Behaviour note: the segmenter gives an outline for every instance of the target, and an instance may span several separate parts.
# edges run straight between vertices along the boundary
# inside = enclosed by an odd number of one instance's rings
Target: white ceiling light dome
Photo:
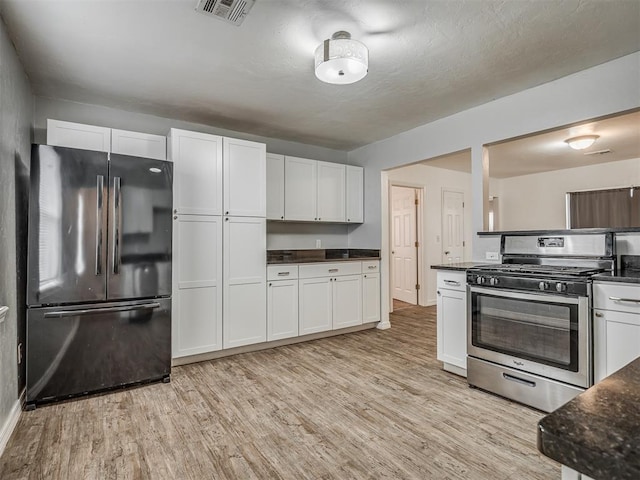
[[[580,150],[585,149],[591,146],[599,137],[598,135],[583,135],[575,137],[564,140],[570,147],[576,150]]]
[[[315,73],[317,78],[324,82],[334,84],[350,84],[358,81],[365,77],[368,71],[368,49],[363,43],[352,39],[350,33],[345,31],[340,31],[333,34],[331,38],[326,40],[316,48],[315,55]]]

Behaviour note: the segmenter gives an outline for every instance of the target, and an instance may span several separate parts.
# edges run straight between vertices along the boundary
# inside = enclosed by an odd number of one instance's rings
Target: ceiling
[[[489,175],[493,178],[505,178],[630,159],[640,159],[640,110],[611,117],[583,123],[517,139],[510,140],[487,146],[489,158]],[[465,150],[423,161],[419,163],[430,166],[471,173],[471,150]],[[600,137],[591,147],[583,150],[573,150],[566,144],[565,139],[588,134],[594,134]]]
[[[242,25],[238,27],[194,11],[197,0],[2,0],[0,12],[37,95],[94,104],[211,125],[232,130],[344,150],[350,150],[449,115],[640,50],[640,2],[636,0],[548,0],[544,1],[464,0],[258,0]],[[339,86],[321,83],[313,74],[313,51],[322,41],[338,30],[346,30],[370,47],[369,75],[356,84]]]

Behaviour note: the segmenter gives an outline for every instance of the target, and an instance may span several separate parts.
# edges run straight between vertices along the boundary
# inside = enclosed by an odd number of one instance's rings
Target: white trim
[[[0,456],[2,455],[7,444],[20,418],[21,412],[21,402],[18,398],[10,411],[8,417],[5,422],[0,432]]]

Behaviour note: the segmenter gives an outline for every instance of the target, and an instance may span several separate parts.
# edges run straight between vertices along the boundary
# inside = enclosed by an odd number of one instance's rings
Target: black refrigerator
[[[172,164],[165,161],[44,145],[32,145],[29,202],[26,359],[26,409],[32,409],[38,404],[155,380],[169,380],[171,361]]]

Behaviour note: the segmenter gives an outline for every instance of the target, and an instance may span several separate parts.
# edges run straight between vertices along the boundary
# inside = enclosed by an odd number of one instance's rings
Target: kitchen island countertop
[[[574,470],[596,479],[619,480],[635,480],[640,478],[640,400],[640,357],[633,361],[542,419],[538,425],[538,449],[547,456]]]

